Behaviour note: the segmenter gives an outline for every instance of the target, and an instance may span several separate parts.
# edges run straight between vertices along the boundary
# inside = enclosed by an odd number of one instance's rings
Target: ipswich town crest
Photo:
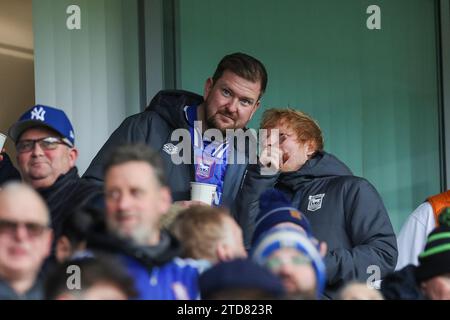
[[[319,194],[317,195],[309,196],[309,201],[307,210],[310,211],[316,211],[320,209],[321,209],[322,205],[323,197],[324,199],[325,194]]]

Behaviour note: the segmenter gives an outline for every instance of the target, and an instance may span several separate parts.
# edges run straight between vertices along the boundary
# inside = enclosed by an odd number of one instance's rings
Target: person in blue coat
[[[122,145],[111,153],[105,166],[105,181],[106,225],[107,229],[105,233],[89,234],[87,241],[88,250],[99,249],[115,251],[134,280],[139,299],[174,300],[184,300],[199,299],[198,277],[205,267],[209,267],[209,263],[188,259],[182,259],[178,257],[181,252],[180,243],[169,233],[160,228],[160,219],[168,210],[171,204],[171,196],[170,191],[165,182],[165,176],[160,156],[146,145]]]

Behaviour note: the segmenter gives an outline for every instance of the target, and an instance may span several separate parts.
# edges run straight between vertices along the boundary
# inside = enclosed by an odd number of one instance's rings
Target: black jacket
[[[386,300],[423,300],[427,299],[424,295],[420,289],[420,285],[416,279],[415,272],[417,267],[413,265],[409,265],[404,268],[396,272],[390,274],[382,281],[381,286],[381,292]]]
[[[0,186],[4,183],[9,181],[16,180],[21,180],[21,178],[20,174],[16,168],[13,165],[9,157],[6,153],[2,153],[3,159],[4,160],[0,161]]]
[[[380,267],[381,278],[393,271],[396,264],[397,256],[396,238],[389,218],[380,196],[373,186],[365,179],[353,176],[350,170],[340,161],[332,155],[324,152],[319,152],[300,169],[296,172],[270,176],[261,176],[258,165],[250,166],[237,202],[239,206],[238,211],[242,218],[241,225],[246,225],[248,230],[253,230],[256,216],[258,212],[258,198],[263,191],[274,186],[284,192],[292,202],[310,221],[314,235],[321,241],[325,241],[328,246],[328,253],[324,260],[327,269],[328,293],[335,291],[346,281],[353,280],[366,281],[370,275],[367,268],[372,265]],[[244,237],[248,245],[252,236],[251,232]]]
[[[43,286],[42,279],[39,275],[35,281],[35,282],[29,290],[22,294],[18,294],[5,280],[0,279],[0,300],[40,300],[44,299],[44,291]]]
[[[100,231],[97,230],[90,232],[86,235],[87,243],[87,249],[95,251],[102,251],[114,254],[127,256],[135,259],[145,266],[147,270],[151,270],[154,266],[162,266],[181,254],[181,246],[178,240],[168,232],[164,230],[161,230],[160,235],[160,240],[156,246],[144,246],[135,244],[133,241],[121,238],[105,229]]]
[[[66,174],[59,177],[52,186],[45,188],[37,189],[38,193],[43,197],[49,208],[51,217],[51,223],[54,233],[54,238],[55,240],[60,236],[62,224],[66,218],[72,214],[78,209],[84,206],[92,206],[100,209],[104,208],[103,192],[101,187],[95,184],[80,178],[76,167],[72,167]]]
[[[172,193],[173,201],[190,200],[190,182],[194,180],[194,166],[190,164],[174,164],[169,154],[165,152],[163,146],[169,143],[177,145],[180,141],[171,141],[171,135],[174,130],[180,128],[188,129],[189,127],[184,110],[185,106],[196,106],[203,102],[203,98],[196,94],[184,91],[169,90],[159,92],[153,99],[148,107],[144,112],[128,117],[114,132],[93,160],[83,177],[87,179],[99,182],[103,182],[103,165],[108,154],[113,148],[126,143],[145,143],[159,152],[163,160],[166,178]],[[232,209],[235,199],[246,168],[246,164],[234,164],[228,165],[225,178],[222,204]],[[234,154],[238,155],[239,151]]]

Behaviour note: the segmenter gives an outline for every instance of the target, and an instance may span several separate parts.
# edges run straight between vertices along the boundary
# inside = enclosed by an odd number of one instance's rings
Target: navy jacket
[[[167,144],[177,145],[179,141],[170,139],[172,132],[179,128],[190,129],[184,110],[185,106],[196,106],[203,102],[203,98],[196,94],[184,91],[172,90],[160,91],[153,99],[148,107],[144,112],[128,117],[113,133],[93,160],[83,177],[90,180],[103,182],[103,165],[108,154],[113,148],[126,143],[145,143],[159,152],[163,160],[166,178],[172,193],[173,201],[190,200],[190,182],[194,180],[194,164],[175,164],[163,146]],[[233,211],[233,205],[246,168],[246,164],[229,164],[225,176],[222,204]],[[241,152],[248,159],[244,151],[237,150],[236,155]],[[191,157],[193,153],[191,148]]]
[[[45,201],[50,211],[52,228],[54,233],[54,244],[61,234],[61,229],[64,222],[70,215],[75,213],[79,209],[85,207],[93,207],[99,209],[104,209],[104,197],[102,188],[98,185],[82,179],[79,177],[77,168],[73,167],[65,174],[58,177],[58,178],[52,186],[45,188],[37,189],[37,191]]]
[[[381,283],[381,292],[386,300],[426,300],[428,299],[423,293],[420,288],[420,284],[417,280],[415,274],[417,267],[413,265],[408,265],[402,269],[393,273],[389,274]]]
[[[356,280],[366,282],[373,272],[369,266],[375,266],[379,268],[381,278],[393,271],[396,264],[397,254],[396,237],[386,210],[380,196],[374,187],[365,179],[354,176],[345,164],[332,155],[324,152],[319,152],[298,171],[268,176],[262,176],[258,165],[250,165],[238,201],[238,211],[242,219],[241,224],[246,225],[248,230],[253,230],[258,209],[258,197],[268,188],[275,187],[284,192],[292,202],[308,219],[311,224],[314,236],[328,245],[328,253],[324,259],[326,265],[328,284],[326,292],[330,297],[345,281]],[[244,235],[248,247],[252,233]]]

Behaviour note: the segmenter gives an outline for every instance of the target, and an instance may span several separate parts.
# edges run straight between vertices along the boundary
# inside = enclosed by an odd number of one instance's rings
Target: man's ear
[[[60,294],[56,297],[55,296],[55,300],[76,300],[76,297],[68,292],[66,291]]]
[[[305,142],[305,150],[307,158],[309,159],[313,156],[316,151],[316,149],[315,144],[313,140],[309,140]]]
[[[168,212],[172,204],[172,199],[170,189],[167,187],[161,187],[159,192],[160,196],[160,202],[159,200],[160,207],[160,211],[161,215],[162,215]]]
[[[207,100],[208,97],[211,92],[213,85],[214,85],[213,80],[212,78],[208,78],[205,83],[204,90],[204,94],[203,96],[204,100]]]
[[[57,240],[56,245],[55,252],[55,256],[58,262],[61,263],[68,259],[72,254],[72,248],[71,244],[69,240],[66,236],[62,236]]]
[[[230,253],[230,249],[228,245],[224,243],[220,242],[217,245],[216,249],[216,253],[218,260],[218,262],[224,262],[228,261],[232,259],[232,257]]]
[[[69,150],[69,158],[71,167],[74,167],[77,159],[78,157],[78,150],[74,147]]]

